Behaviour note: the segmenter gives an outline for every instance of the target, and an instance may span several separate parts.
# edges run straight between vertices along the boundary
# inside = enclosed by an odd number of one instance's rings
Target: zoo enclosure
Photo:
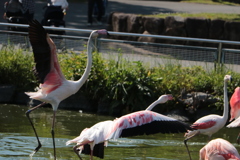
[[[227,44],[236,46],[240,45],[240,42],[234,41],[215,40],[209,39],[192,38],[180,37],[157,35],[136,34],[132,33],[114,32],[109,31],[109,35],[114,36],[141,37],[146,37],[176,41],[199,42],[213,44],[212,46],[217,46],[215,47],[207,47],[187,45],[168,44],[162,43],[139,42],[135,41],[104,38],[99,38],[96,43],[98,44],[97,50],[102,53],[106,58],[110,56],[113,57],[113,56],[117,57],[118,54],[122,54],[124,58],[128,60],[135,61],[142,61],[149,64],[151,66],[157,66],[155,65],[170,63],[179,64],[183,66],[191,66],[196,65],[204,67],[206,69],[214,69],[216,65],[223,66],[236,72],[240,72],[239,66],[240,62],[240,50],[238,49],[224,48],[223,45]],[[45,27],[46,29],[70,32],[77,32],[77,34],[82,36],[60,35],[51,35],[51,36],[59,50],[71,50],[75,52],[79,52],[85,50],[88,37],[92,30],[82,29],[60,28],[49,27]],[[23,49],[30,46],[27,34],[27,32],[11,31],[7,29],[8,27],[27,28],[28,25],[13,24],[5,23],[0,23],[1,28],[6,26],[6,30],[0,30],[1,37],[0,38],[0,44],[1,48],[5,45],[12,44]]]

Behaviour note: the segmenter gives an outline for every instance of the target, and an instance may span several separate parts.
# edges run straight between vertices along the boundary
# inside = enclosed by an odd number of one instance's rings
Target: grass
[[[240,4],[226,1],[222,0],[183,0],[180,2],[195,3],[208,4],[223,5],[240,5]]]
[[[233,14],[217,13],[161,13],[163,14],[152,15],[150,16],[154,16],[160,18],[164,18],[168,16],[179,16],[184,18],[191,17],[197,17],[209,19],[221,19],[227,21],[240,21],[240,14]]]

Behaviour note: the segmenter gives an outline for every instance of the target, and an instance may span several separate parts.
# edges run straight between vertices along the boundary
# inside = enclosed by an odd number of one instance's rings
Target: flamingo
[[[103,158],[104,154],[104,146],[106,146],[109,139],[116,139],[120,137],[126,137],[146,134],[146,135],[158,133],[173,133],[186,132],[190,127],[186,124],[177,120],[157,113],[150,110],[158,104],[166,102],[173,99],[172,95],[162,95],[155,101],[145,110],[136,112],[123,116],[112,121],[106,121],[100,122],[96,124],[90,128],[84,129],[79,136],[73,139],[66,142],[66,146],[72,143],[78,143],[74,148],[74,152],[80,157],[78,151],[91,155],[91,160],[92,160],[93,155],[98,157]],[[86,144],[90,144],[90,151],[84,149],[89,146]]]
[[[109,120],[101,122],[100,122],[96,124],[89,128],[85,128],[80,134],[79,136],[73,139],[66,142],[66,145],[68,145],[72,143],[77,143],[77,145],[73,147],[74,152],[77,154],[80,159],[81,159],[80,155],[77,153],[81,153],[83,150],[83,153],[88,154],[89,154],[89,145],[90,147],[90,159],[92,160],[93,158],[93,156],[98,156],[96,157],[103,158],[104,156],[104,152],[103,147],[106,146],[107,146],[107,137],[108,131],[110,127],[113,123],[113,121]],[[102,152],[95,153],[98,150],[102,150]],[[96,147],[100,147],[97,149],[96,148]]]
[[[220,138],[219,138],[212,140],[202,148],[199,152],[200,159],[198,160],[240,160],[240,156],[237,150],[232,144],[225,140]]]
[[[191,125],[192,131],[188,131],[185,135],[186,139],[185,138],[184,143],[187,149],[190,159],[191,159],[190,153],[187,145],[187,141],[191,138],[199,134],[201,134],[208,135],[209,141],[211,138],[212,134],[216,133],[219,130],[226,124],[228,117],[229,108],[227,92],[227,85],[228,81],[231,81],[231,75],[225,75],[224,80],[224,108],[223,115],[221,116],[213,114],[205,116],[199,119]]]
[[[237,87],[234,92],[230,100],[230,104],[231,110],[230,112],[231,116],[230,121],[232,121],[228,126],[227,124],[228,129],[229,128],[238,127],[240,126],[240,87]],[[240,142],[240,132],[237,138],[237,143],[239,144]],[[233,121],[231,120],[235,120]]]
[[[59,63],[57,58],[56,47],[54,43],[40,23],[36,20],[32,20],[34,21],[29,22],[29,37],[31,45],[33,50],[35,63],[35,67],[34,72],[40,84],[37,92],[25,92],[30,98],[38,100],[44,102],[30,109],[25,113],[33,129],[38,142],[38,146],[35,149],[30,156],[32,157],[42,146],[32,121],[29,116],[32,111],[47,103],[50,103],[53,109],[53,116],[52,123],[51,132],[53,143],[54,155],[54,159],[56,159],[56,153],[54,136],[55,116],[60,102],[75,93],[80,89],[87,79],[91,70],[92,62],[93,39],[94,39],[100,34],[108,34],[106,30],[96,30],[92,31],[88,40],[87,47],[87,52],[88,58],[86,67],[84,72],[82,76],[79,80],[75,81],[67,80],[62,73],[60,68]]]

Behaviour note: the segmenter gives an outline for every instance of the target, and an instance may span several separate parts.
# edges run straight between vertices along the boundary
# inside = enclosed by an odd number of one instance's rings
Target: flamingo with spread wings
[[[34,72],[40,84],[39,88],[41,88],[36,92],[25,92],[30,98],[38,100],[44,102],[37,106],[30,109],[25,113],[30,122],[33,129],[38,142],[38,146],[36,148],[30,156],[32,156],[41,148],[41,144],[34,126],[29,116],[30,113],[44,104],[49,103],[52,105],[53,111],[53,116],[51,132],[52,136],[54,152],[54,159],[56,159],[56,153],[54,136],[55,116],[60,102],[65,99],[74,94],[80,89],[87,79],[89,75],[91,69],[92,61],[93,39],[97,38],[98,35],[103,34],[105,35],[108,34],[106,30],[96,30],[92,31],[88,40],[87,49],[87,53],[88,57],[87,64],[86,68],[82,76],[79,80],[75,81],[67,80],[62,73],[60,68],[59,63],[57,58],[56,47],[54,43],[40,23],[36,20],[32,20],[34,21],[29,22],[29,37],[31,45],[33,50],[35,63],[36,63],[35,67]]]
[[[240,160],[240,156],[237,150],[232,144],[225,140],[220,138],[218,138],[213,140],[212,140],[207,144],[199,151],[199,155],[200,159],[198,160]]]
[[[147,134],[146,135],[158,133],[176,133],[185,132],[189,129],[191,129],[188,125],[184,123],[173,118],[168,117],[157,113],[150,110],[160,103],[164,103],[168,101],[173,99],[172,95],[162,95],[145,110],[132,113],[126,115],[116,119],[113,121],[106,121],[100,122],[96,124],[90,128],[85,129],[81,132],[80,136],[66,142],[67,146],[72,143],[78,143],[74,148],[74,152],[81,158],[77,151],[87,154],[91,154],[91,160],[92,160],[92,156],[96,156],[104,159],[104,145],[106,146],[108,139],[116,139],[120,137],[127,137],[141,135]],[[89,147],[87,144],[90,144],[90,149]]]
[[[223,114],[222,116],[213,114],[205,116],[199,119],[191,125],[191,127],[193,130],[194,131],[189,131],[185,134],[186,140],[185,138],[184,143],[187,149],[190,159],[191,159],[190,153],[187,145],[187,141],[191,138],[199,134],[209,135],[208,136],[210,141],[211,136],[218,131],[226,124],[228,117],[229,110],[229,106],[227,92],[227,85],[228,81],[232,81],[230,80],[232,79],[230,75],[225,75],[224,80],[224,109]]]

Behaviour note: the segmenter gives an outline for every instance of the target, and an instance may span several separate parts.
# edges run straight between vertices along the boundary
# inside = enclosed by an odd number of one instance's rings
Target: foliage
[[[23,50],[14,48],[14,46],[4,46],[4,44],[0,51],[0,84],[3,85],[7,85],[12,84],[16,85],[17,89],[20,90],[27,90],[32,89],[37,86],[36,80],[35,79],[33,73],[28,71],[33,70],[33,61],[34,63],[32,56],[29,54],[23,54]]]
[[[240,74],[224,69],[225,68],[209,71],[204,70],[201,66],[183,67],[177,63],[168,63],[154,67],[150,67],[142,62],[140,61],[129,61],[121,55],[121,51],[120,49],[117,57],[112,57],[109,59],[104,59],[101,53],[93,53],[93,64],[89,78],[80,91],[86,95],[93,104],[97,108],[100,103],[104,103],[108,108],[109,114],[114,114],[115,110],[117,112],[127,113],[143,109],[162,94],[173,94],[174,97],[178,97],[183,89],[188,93],[195,92],[206,92],[214,95],[221,99],[223,98],[223,78],[225,74],[230,74],[234,77],[234,81],[229,84],[229,97],[236,87],[240,85]],[[20,49],[11,49],[14,47],[3,47],[0,51],[0,77],[1,75],[0,84],[11,84],[16,85],[19,90],[24,91],[32,90],[38,85],[31,71],[33,67],[33,56],[27,52]],[[59,54],[59,60],[63,73],[67,79],[75,80],[79,79],[85,70],[87,57],[84,51],[78,53],[67,51],[68,53]],[[166,107],[161,107],[162,111],[167,111],[177,106],[177,101],[173,101],[166,104]],[[222,109],[222,103],[218,103],[217,106]]]

